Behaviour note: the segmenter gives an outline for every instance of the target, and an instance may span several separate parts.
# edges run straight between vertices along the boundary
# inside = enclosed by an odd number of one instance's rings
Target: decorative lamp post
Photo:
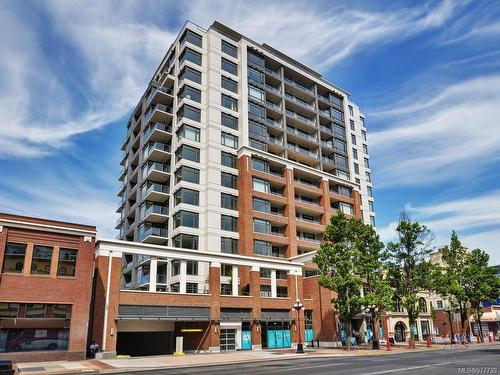
[[[372,349],[380,349],[380,347],[378,339],[376,339],[376,333],[375,318],[378,311],[379,311],[377,306],[375,305],[371,305],[367,307],[366,306],[365,312],[370,314],[372,326],[373,333],[372,334],[373,337],[372,342]]]
[[[304,351],[301,337],[300,318],[300,312],[303,307],[304,306],[300,303],[300,299],[297,299],[295,304],[293,306],[293,310],[294,308],[297,312],[297,320],[298,336],[298,340],[296,353],[304,353]]]

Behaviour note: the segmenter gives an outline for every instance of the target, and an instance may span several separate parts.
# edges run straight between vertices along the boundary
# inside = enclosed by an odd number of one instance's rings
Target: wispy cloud
[[[382,121],[392,125],[380,131],[373,132],[368,136],[376,163],[377,186],[382,187],[404,185],[419,185],[440,182],[461,176],[467,171],[468,175],[477,174],[500,158],[500,123],[493,114],[500,108],[500,74],[486,76],[482,76],[449,85],[434,93],[432,87],[423,88],[420,92],[394,104],[394,106],[376,114]]]
[[[415,205],[408,203],[405,207],[405,211],[409,213],[412,217],[425,224],[436,234],[436,248],[449,242],[451,231],[456,230],[460,235],[465,245],[471,248],[481,248],[489,253],[491,258],[491,263],[500,263],[500,253],[497,246],[500,240],[500,204],[500,190],[494,190],[477,196],[433,203],[425,205]],[[384,241],[394,240],[396,222],[391,222],[387,226],[377,229],[379,234]]]

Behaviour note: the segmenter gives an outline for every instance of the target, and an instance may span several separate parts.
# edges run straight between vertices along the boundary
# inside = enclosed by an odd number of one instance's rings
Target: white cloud
[[[500,250],[498,246],[500,239],[500,198],[500,190],[495,190],[474,197],[438,202],[420,206],[415,206],[409,203],[405,207],[405,211],[409,213],[413,218],[426,225],[436,234],[435,246],[438,247],[448,243],[452,230],[457,231],[463,243],[471,249],[480,248],[490,253],[491,264],[500,263]],[[394,240],[397,222],[391,222],[385,227],[376,229],[384,242]]]
[[[375,167],[378,187],[405,185],[420,185],[436,183],[458,177],[472,176],[479,173],[500,158],[500,124],[495,115],[500,107],[500,74],[483,76],[450,85],[441,89],[439,93],[433,93],[433,88],[429,86],[401,101],[375,115],[385,122],[392,122],[390,127],[368,134],[372,155],[375,159]]]

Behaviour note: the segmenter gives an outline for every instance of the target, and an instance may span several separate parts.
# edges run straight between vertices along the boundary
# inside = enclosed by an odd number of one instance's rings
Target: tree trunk
[[[466,315],[465,312],[465,308],[460,303],[460,308],[461,326],[461,335],[465,330],[465,321],[464,316]]]
[[[374,311],[372,311],[373,332],[373,336],[372,340],[379,341],[379,324],[378,320]]]
[[[346,321],[346,351],[350,351],[350,345],[352,330],[351,323],[350,319]]]
[[[410,324],[409,330],[410,328],[409,344],[409,348],[411,349],[415,349],[415,342],[414,329],[415,321],[409,320],[409,326]]]
[[[477,315],[477,322],[479,327],[480,339],[481,343],[484,343],[484,338],[482,326],[479,312]]]
[[[454,339],[453,323],[452,320],[452,312],[447,312],[449,320],[450,326],[450,335],[451,335],[450,339],[450,343],[452,343]]]

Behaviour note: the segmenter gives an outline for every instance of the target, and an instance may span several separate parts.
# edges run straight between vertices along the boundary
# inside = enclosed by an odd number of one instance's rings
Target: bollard
[[[431,347],[432,341],[431,337],[429,336],[428,335],[427,342],[427,347]]]

